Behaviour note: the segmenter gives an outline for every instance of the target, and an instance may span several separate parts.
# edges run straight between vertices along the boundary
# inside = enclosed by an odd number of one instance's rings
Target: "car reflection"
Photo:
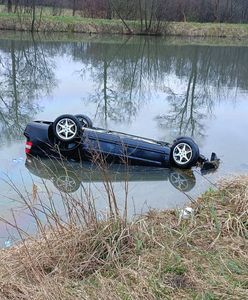
[[[92,182],[117,182],[126,181],[130,182],[139,181],[169,181],[178,191],[187,192],[194,188],[196,181],[194,174],[192,170],[169,169],[153,167],[135,166],[131,166],[123,164],[114,164],[101,166],[101,165],[88,162],[81,163],[69,161],[63,161],[51,159],[47,159],[27,158],[25,164],[30,173],[41,178],[50,180],[59,191],[66,193],[72,193],[77,191],[83,183]]]

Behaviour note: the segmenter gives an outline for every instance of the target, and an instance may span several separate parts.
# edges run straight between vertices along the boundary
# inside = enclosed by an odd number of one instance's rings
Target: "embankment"
[[[39,17],[37,16],[34,26],[35,31],[44,32],[75,32],[79,33],[102,34],[140,34],[140,21],[126,21],[127,26],[120,20],[92,19],[82,18],[78,16],[43,16]],[[175,22],[171,22],[167,23],[162,23],[160,31],[160,35],[175,36],[210,37],[222,37],[242,39],[243,38],[248,38],[248,24],[236,24],[214,23]],[[7,14],[2,12],[0,15],[0,30],[6,30],[29,31],[31,30],[32,18],[28,15]],[[128,30],[127,25],[132,31]]]
[[[57,221],[56,226],[53,230],[40,232],[39,236],[22,242],[18,246],[0,251],[0,299],[121,299],[243,299],[247,298],[248,283],[248,177],[244,176],[220,183],[216,190],[209,190],[190,206],[195,212],[184,218],[179,210],[163,211],[153,211],[130,222],[116,218],[92,222],[85,227],[72,223],[64,224]]]

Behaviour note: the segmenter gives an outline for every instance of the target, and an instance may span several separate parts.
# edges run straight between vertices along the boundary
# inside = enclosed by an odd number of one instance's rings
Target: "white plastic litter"
[[[12,246],[13,244],[11,240],[7,240],[4,242],[5,248],[8,248]]]
[[[18,157],[20,158],[13,158],[12,161],[14,163],[19,163],[23,161],[24,160],[23,157]]]
[[[186,207],[180,210],[180,214],[179,215],[181,219],[186,219],[190,218],[193,214],[194,212],[193,208],[189,207]]]

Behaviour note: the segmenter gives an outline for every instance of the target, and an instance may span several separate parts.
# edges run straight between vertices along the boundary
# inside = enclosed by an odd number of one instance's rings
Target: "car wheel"
[[[189,168],[195,165],[198,160],[199,156],[199,149],[195,142],[190,138],[182,138],[177,141],[172,145],[171,150],[171,160],[173,164],[181,168]]]
[[[172,185],[178,190],[182,192],[187,192],[191,190],[195,185],[196,181],[194,174],[188,174],[184,172],[188,172],[189,171],[177,170],[172,170],[169,175],[169,180]]]
[[[80,124],[81,122],[82,127],[87,128],[91,128],[93,127],[93,123],[91,119],[87,116],[82,114],[78,114],[74,116],[79,120]]]
[[[72,193],[78,190],[80,186],[80,182],[77,177],[76,174],[70,174],[66,173],[68,174],[62,174],[53,179],[54,186],[60,191],[66,193]]]
[[[81,131],[81,125],[79,121],[75,116],[71,115],[60,115],[53,123],[53,132],[55,136],[58,140],[63,142],[66,143],[70,143],[79,137],[80,137]]]

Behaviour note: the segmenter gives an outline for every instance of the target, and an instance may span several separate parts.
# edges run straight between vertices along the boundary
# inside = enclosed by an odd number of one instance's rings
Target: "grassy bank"
[[[103,220],[99,222],[89,222],[87,226],[75,225],[74,221],[66,225],[58,221],[55,229],[47,231],[41,230],[39,238],[30,239],[11,249],[0,251],[0,299],[209,299],[246,299],[248,290],[248,177],[241,177],[230,181],[222,182],[217,190],[210,190],[191,205],[195,212],[187,218],[183,218],[177,210],[160,212],[152,211],[146,215],[128,223],[117,218]]]
[[[35,25],[35,30],[41,32],[69,32],[103,34],[131,34],[121,20],[91,19],[83,18],[79,16],[61,15],[63,16],[54,16],[47,14],[42,15],[41,17],[37,14]],[[177,22],[172,22],[168,23],[163,23],[161,27],[161,35],[180,36],[205,37],[224,37],[241,39],[242,38],[248,38],[248,24],[231,24],[209,23]],[[30,15],[25,15],[9,14],[4,12],[0,12],[0,30],[7,30],[30,31],[32,20]],[[126,21],[127,25],[131,29],[133,34],[140,34],[140,21]]]
[[[23,31],[16,31],[4,30],[0,32],[0,39],[8,41],[12,40],[30,42],[34,43],[37,42],[47,43],[45,42],[54,42],[52,43],[59,42],[72,43],[79,42],[84,43],[91,42],[89,43],[118,44],[127,44],[140,45],[141,41],[145,41],[143,37],[136,35],[131,36],[129,35],[112,35],[92,34],[60,32],[40,32],[32,34],[31,32]],[[213,37],[206,37],[208,38],[200,37],[189,37],[172,36],[168,37],[164,37],[157,40],[156,37],[146,37],[148,40],[150,45],[162,44],[166,47],[173,46],[183,46],[192,45],[218,47],[230,47],[232,46],[237,47],[241,46],[244,47],[248,47],[248,39],[221,38]]]

